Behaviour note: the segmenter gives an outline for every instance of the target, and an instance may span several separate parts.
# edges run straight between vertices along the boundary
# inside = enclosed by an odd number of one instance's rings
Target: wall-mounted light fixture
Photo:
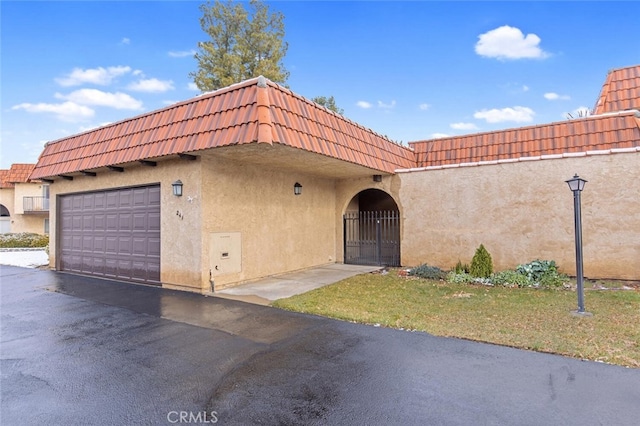
[[[182,196],[183,192],[183,184],[181,180],[178,180],[172,183],[173,191],[173,195],[178,197]]]
[[[302,185],[300,183],[296,182],[294,185],[294,194],[296,195],[300,195],[302,192]]]
[[[373,181],[376,182],[381,182],[382,180],[382,175],[373,175]]]

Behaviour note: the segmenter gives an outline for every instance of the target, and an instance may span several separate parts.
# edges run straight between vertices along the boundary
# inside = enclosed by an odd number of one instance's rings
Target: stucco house
[[[12,164],[9,169],[0,169],[0,233],[19,233],[24,232],[42,234],[49,234],[49,185],[37,180],[31,180],[29,177],[36,164]]]
[[[261,77],[256,78],[117,123],[48,143],[30,177],[51,184],[50,258],[53,269],[205,293],[258,278],[334,262],[398,265],[415,265],[425,261],[448,269],[459,259],[467,262],[480,242],[489,249],[499,270],[536,258],[553,258],[570,271],[573,266],[573,234],[572,197],[564,181],[578,172],[590,182],[584,197],[585,276],[615,278],[640,278],[640,220],[638,187],[632,184],[640,178],[640,112],[640,66],[610,72],[592,117],[524,128],[411,143],[407,148]]]

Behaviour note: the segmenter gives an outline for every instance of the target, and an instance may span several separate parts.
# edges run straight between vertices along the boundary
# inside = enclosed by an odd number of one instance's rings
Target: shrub
[[[524,275],[516,271],[512,270],[506,270],[493,274],[490,278],[492,283],[496,285],[507,287],[526,287],[532,284],[530,280]]]
[[[469,266],[470,265],[466,264],[463,265],[460,260],[459,260],[455,266],[453,271],[457,274],[465,273],[468,274],[469,272]]]
[[[0,234],[0,248],[26,248],[47,247],[49,243],[49,236],[32,233],[11,233],[7,234]]]
[[[472,259],[469,272],[472,276],[476,277],[485,278],[489,277],[493,271],[493,267],[491,255],[489,253],[482,244],[481,244],[476,251]]]
[[[537,259],[529,263],[518,265],[516,271],[524,275],[532,282],[538,282],[543,275],[547,273],[553,272],[557,272],[557,267],[554,260],[539,260]]]
[[[472,282],[474,278],[469,274],[465,272],[462,272],[458,273],[454,271],[452,271],[448,273],[446,278],[447,282],[457,284],[461,284],[468,283]]]
[[[435,266],[430,266],[426,264],[422,264],[412,269],[407,274],[411,276],[415,276],[426,279],[442,279],[445,277],[445,273],[439,268]]]
[[[551,260],[538,260],[538,259],[529,263],[520,265],[516,269],[516,271],[526,277],[532,285],[543,288],[557,288],[562,286],[569,278],[564,274],[559,273],[555,261]]]

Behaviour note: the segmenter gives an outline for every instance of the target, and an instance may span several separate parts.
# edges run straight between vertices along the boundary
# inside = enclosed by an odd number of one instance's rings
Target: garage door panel
[[[116,237],[109,236],[105,238],[105,253],[108,254],[117,255],[118,251],[118,238]]]
[[[118,206],[121,208],[129,208],[133,206],[132,199],[133,192],[134,191],[125,189],[126,190],[123,190],[119,191],[119,201]]]
[[[118,262],[116,259],[110,258],[105,258],[105,262],[104,266],[105,276],[107,276],[113,278],[117,278],[118,276]]]
[[[59,215],[61,223],[60,238],[60,266],[62,270],[78,272],[99,276],[155,284],[160,284],[160,188],[158,184],[153,186],[99,191],[90,193],[62,196],[59,203],[61,210]]]
[[[133,223],[132,224],[132,229],[135,231],[144,231],[148,230],[148,213],[144,212],[137,212],[133,214],[132,219]]]
[[[119,196],[117,192],[113,191],[105,194],[106,196],[106,208],[111,209],[115,209],[119,206],[118,202]]]
[[[97,212],[94,216],[94,230],[98,231],[102,231],[106,230],[106,215],[98,213]]]
[[[119,213],[118,216],[118,231],[131,231],[133,228],[132,221],[133,223],[133,214],[129,212],[130,213]]]
[[[161,222],[160,217],[160,213],[158,212],[149,212],[148,215],[148,222],[147,227],[148,225],[148,230],[153,231],[160,231],[160,226]]]
[[[148,205],[151,206],[160,206],[161,197],[160,194],[160,188],[158,185],[157,187],[149,188],[148,195]]]
[[[132,238],[127,236],[121,236],[118,240],[118,254],[123,255],[131,255],[132,253]]]
[[[118,229],[118,214],[114,213],[109,213],[111,214],[107,214],[105,218],[106,222],[106,230],[108,231],[112,231],[116,232]]]

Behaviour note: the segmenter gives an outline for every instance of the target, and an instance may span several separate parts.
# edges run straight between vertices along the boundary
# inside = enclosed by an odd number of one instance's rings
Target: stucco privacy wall
[[[469,264],[476,248],[482,243],[492,255],[495,270],[504,270],[535,259],[554,259],[564,272],[575,276],[575,261],[573,196],[565,181],[577,173],[588,181],[582,195],[584,275],[592,278],[640,279],[640,152],[585,156],[406,172],[398,173],[401,182],[400,197],[403,208],[402,265],[417,265],[424,262],[444,268],[452,268],[458,260]]]
[[[156,168],[139,165],[125,167],[125,172],[98,171],[97,176],[74,176],[73,181],[58,179],[50,186],[50,223],[60,225],[56,219],[58,213],[57,208],[58,196],[66,194],[127,187],[160,184],[161,190],[161,273],[160,278],[163,285],[193,291],[200,291],[201,285],[201,212],[197,204],[186,202],[186,196],[177,197],[172,194],[172,182],[180,179],[184,184],[185,194],[200,199],[201,161],[170,160],[159,162]],[[50,266],[56,268],[58,229],[52,226],[50,230]],[[182,219],[176,214],[181,211]]]
[[[262,277],[334,262],[336,258],[335,241],[335,180],[302,173],[273,168],[219,157],[213,151],[202,156],[203,171],[202,198],[203,218],[203,262],[210,262],[209,241],[212,233],[239,233],[241,240],[242,271],[214,276],[214,289],[218,290],[235,283],[252,280]],[[303,186],[301,195],[294,195],[294,185],[297,181]],[[214,265],[203,269],[203,281],[208,283],[209,271]]]

